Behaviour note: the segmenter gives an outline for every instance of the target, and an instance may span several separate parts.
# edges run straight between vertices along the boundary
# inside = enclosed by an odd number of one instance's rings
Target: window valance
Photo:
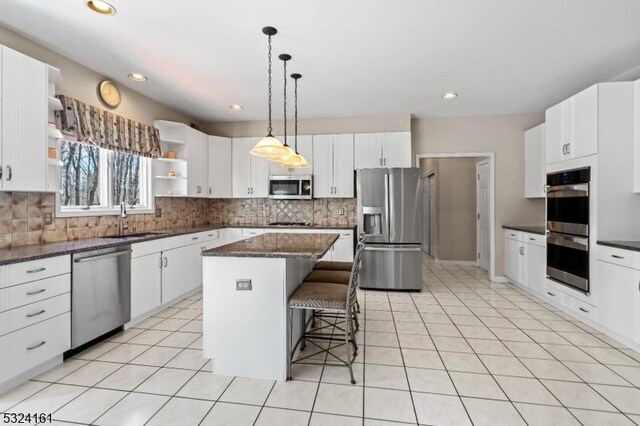
[[[79,142],[86,142],[110,150],[125,152],[151,158],[157,158],[162,156],[159,134],[158,130],[152,126],[146,125],[140,123],[87,104],[76,99],[63,95],[58,95],[64,109],[60,112],[61,130],[64,135],[72,137]]]

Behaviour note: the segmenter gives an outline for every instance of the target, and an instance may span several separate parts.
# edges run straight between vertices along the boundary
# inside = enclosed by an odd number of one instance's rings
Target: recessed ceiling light
[[[446,100],[450,100],[455,99],[458,95],[457,93],[451,92],[447,92],[442,95],[442,99]]]
[[[90,0],[86,2],[87,7],[93,11],[99,14],[109,16],[115,15],[116,11],[115,7],[114,7],[109,3],[105,1],[101,0]]]
[[[145,75],[138,73],[129,73],[128,76],[128,78],[134,81],[141,82],[143,82],[147,80],[147,78]]]
[[[228,108],[233,111],[240,111],[244,109],[244,107],[238,104],[232,104],[231,106],[230,104]]]

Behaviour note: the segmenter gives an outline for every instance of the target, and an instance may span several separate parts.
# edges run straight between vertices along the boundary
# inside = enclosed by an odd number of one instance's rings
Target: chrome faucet
[[[120,205],[119,223],[118,234],[120,235],[124,235],[125,231],[128,227],[129,226],[125,223],[125,219],[127,218],[126,206],[125,202],[121,202]]]

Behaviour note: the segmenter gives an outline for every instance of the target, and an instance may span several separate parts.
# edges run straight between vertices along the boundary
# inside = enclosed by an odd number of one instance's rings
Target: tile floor
[[[362,348],[354,366],[358,385],[350,385],[345,368],[295,365],[292,381],[284,383],[212,375],[212,364],[201,357],[201,300],[197,297],[186,299],[134,327],[84,352],[56,368],[0,397],[0,412],[53,412],[54,424],[137,425],[385,425],[396,424],[453,425],[640,425],[640,355],[509,284],[491,283],[484,272],[474,267],[440,266],[424,258],[424,290],[419,293],[393,293],[366,291],[360,292],[362,328],[358,335]]]

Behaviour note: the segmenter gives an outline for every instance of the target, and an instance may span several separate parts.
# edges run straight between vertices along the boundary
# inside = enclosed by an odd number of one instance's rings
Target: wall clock
[[[108,107],[113,109],[119,106],[121,101],[121,97],[120,92],[116,85],[111,81],[105,80],[100,82],[98,86],[98,94],[101,101]]]

